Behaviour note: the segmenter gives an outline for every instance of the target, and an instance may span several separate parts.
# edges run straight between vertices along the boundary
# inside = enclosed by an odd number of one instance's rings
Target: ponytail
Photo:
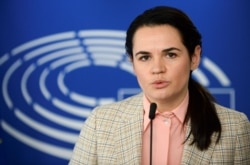
[[[193,139],[190,145],[194,144],[201,150],[206,150],[209,146],[211,143],[211,137],[213,133],[217,132],[218,134],[216,144],[219,140],[221,135],[221,126],[220,121],[217,115],[215,105],[214,103],[215,101],[214,97],[202,86],[199,83],[192,79],[191,75],[190,74],[189,87],[189,103],[184,123],[186,124],[190,119],[191,126],[191,130],[185,142],[186,142],[190,135],[193,135]]]

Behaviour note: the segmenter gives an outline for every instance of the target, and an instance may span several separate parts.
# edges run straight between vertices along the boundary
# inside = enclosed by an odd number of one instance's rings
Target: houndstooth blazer
[[[141,165],[143,122],[143,116],[142,93],[122,101],[111,104],[98,107],[92,111],[92,113],[86,121],[74,148],[73,154],[69,164],[72,165],[120,165]],[[216,136],[212,136],[212,142],[210,146],[207,150],[203,151],[198,150],[195,145],[189,145],[192,140],[192,135],[184,145],[182,161],[181,165],[250,165],[250,123],[245,114],[220,106],[216,104],[216,109],[222,125],[222,132],[220,141],[216,144]],[[190,130],[190,126],[188,123],[187,136]]]

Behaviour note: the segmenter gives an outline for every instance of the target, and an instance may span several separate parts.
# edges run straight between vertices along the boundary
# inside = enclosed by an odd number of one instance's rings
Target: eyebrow
[[[140,55],[141,54],[146,55],[150,54],[150,52],[144,51],[140,51],[136,53],[135,56]]]
[[[175,47],[171,47],[166,49],[165,49],[161,52],[167,52],[175,50],[180,51],[182,50],[180,49]]]
[[[181,50],[175,47],[172,47],[162,50],[162,52],[167,52],[175,50],[180,51],[181,51]],[[140,51],[136,53],[135,56],[139,55],[140,54],[146,55],[151,54],[150,52],[146,51]]]

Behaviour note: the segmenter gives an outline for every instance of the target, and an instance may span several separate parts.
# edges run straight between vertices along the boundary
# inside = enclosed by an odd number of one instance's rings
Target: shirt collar
[[[189,98],[189,93],[188,91],[184,99],[181,103],[181,104],[171,111],[172,114],[173,112],[174,114],[181,123],[183,124],[187,110]],[[144,129],[145,131],[150,121],[149,116],[150,101],[149,101],[145,95],[144,93],[143,97],[143,101],[144,115]],[[165,114],[170,113],[170,112],[166,112],[162,113]],[[156,114],[159,114],[158,110],[157,112],[156,110]]]

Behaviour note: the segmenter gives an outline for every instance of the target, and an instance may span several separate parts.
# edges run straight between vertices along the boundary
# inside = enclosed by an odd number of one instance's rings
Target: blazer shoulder
[[[244,133],[248,134],[248,138],[250,135],[250,124],[249,120],[245,114],[236,110],[232,109],[216,104],[215,107],[222,126],[222,129],[227,132],[231,134],[231,135]]]
[[[222,121],[226,120],[230,122],[234,121],[238,122],[243,120],[244,121],[248,121],[249,123],[249,120],[246,115],[242,112],[238,111],[234,109],[228,108],[218,104],[215,104],[216,110],[219,117]]]
[[[138,106],[142,105],[142,93],[139,93],[139,94],[129,97],[123,100],[122,100],[112,103],[99,106],[98,106],[93,110],[106,109],[114,109],[112,108],[118,109],[124,106]]]
[[[102,118],[106,116],[109,118],[112,117],[118,116],[123,117],[140,114],[143,107],[142,93],[139,93],[139,94],[129,97],[123,100],[108,104],[99,106],[93,109],[91,116],[94,115],[97,117],[99,117],[98,116]]]

